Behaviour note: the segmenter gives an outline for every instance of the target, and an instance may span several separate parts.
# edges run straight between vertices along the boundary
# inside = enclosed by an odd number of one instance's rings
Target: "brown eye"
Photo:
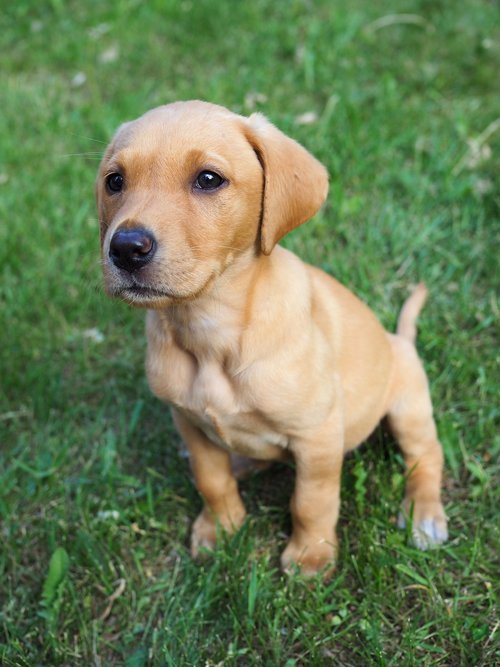
[[[107,188],[110,192],[115,193],[120,192],[123,188],[124,183],[124,179],[122,175],[118,173],[113,173],[108,175],[106,179],[106,184]]]
[[[226,180],[218,174],[212,171],[205,170],[199,173],[194,184],[195,188],[205,190],[214,190],[220,187]]]

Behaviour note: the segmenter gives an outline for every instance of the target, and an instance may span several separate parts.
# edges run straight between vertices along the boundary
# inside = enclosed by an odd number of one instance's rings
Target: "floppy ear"
[[[313,216],[323,204],[328,192],[328,174],[324,166],[299,144],[284,134],[273,125],[261,114],[254,113],[247,120],[246,131],[247,137],[257,154],[264,170],[264,190],[261,226],[261,249],[264,254],[269,255],[277,242],[286,234]]]

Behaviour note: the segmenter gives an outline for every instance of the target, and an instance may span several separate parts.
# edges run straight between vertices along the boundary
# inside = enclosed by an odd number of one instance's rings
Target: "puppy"
[[[276,244],[284,235],[316,214],[327,196],[328,178],[325,168],[300,145],[282,133],[258,113],[246,118],[213,104],[193,100],[159,107],[120,127],[103,157],[96,183],[106,292],[132,305],[147,308],[147,376],[153,393],[172,406],[174,421],[190,453],[193,476],[205,506],[192,527],[191,546],[193,555],[216,544],[216,523],[229,532],[239,529],[246,515],[231,465],[231,453],[263,461],[294,459],[297,478],[291,504],[293,532],[280,560],[285,571],[298,566],[306,574],[332,570],[337,550],[336,528],[343,455],[363,442],[385,415],[402,450],[408,471],[403,517],[412,514],[415,541],[422,549],[447,539],[447,523],[440,497],[443,457],[435,426],[426,376],[415,350],[415,321],[427,293],[421,284],[403,306],[396,336],[385,331],[369,308],[333,278]]]

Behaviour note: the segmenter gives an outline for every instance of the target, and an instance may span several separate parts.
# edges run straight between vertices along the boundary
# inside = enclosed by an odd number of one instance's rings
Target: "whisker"
[[[225,249],[232,250],[236,252],[241,251],[241,248],[238,248],[226,245],[224,245],[220,244],[215,247],[218,249]],[[206,245],[202,245],[190,244],[190,248],[197,249],[206,249]]]
[[[60,154],[56,154],[56,157],[62,158],[75,157],[87,157],[85,158],[96,160],[101,159],[103,154],[101,153],[96,152],[92,153],[88,152],[89,153],[74,153]]]
[[[66,134],[79,138],[84,139],[98,143],[105,145],[109,142],[105,141],[96,139],[85,135],[81,135],[76,133],[70,132]]]

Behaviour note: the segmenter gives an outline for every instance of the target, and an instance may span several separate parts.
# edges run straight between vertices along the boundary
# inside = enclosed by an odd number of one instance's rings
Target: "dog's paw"
[[[306,576],[313,576],[321,572],[323,576],[327,577],[334,571],[337,552],[337,546],[335,540],[315,542],[307,544],[297,543],[292,538],[282,554],[281,559],[281,567],[284,572],[288,574],[292,574],[297,571]]]
[[[234,534],[242,525],[246,517],[246,513],[243,507],[239,508],[235,508],[231,516],[228,515],[223,517],[219,516],[215,519],[213,515],[205,509],[201,512],[193,524],[191,534],[191,553],[194,559],[203,555],[203,552],[214,550],[217,542],[217,536],[220,531],[230,535]]]
[[[441,545],[448,539],[447,520],[442,504],[439,502],[413,502],[405,501],[398,518],[398,527],[405,528],[408,517],[412,514],[412,535],[413,541],[416,547],[422,550],[426,550]]]
[[[215,521],[203,511],[202,511],[193,524],[191,534],[191,554],[193,558],[197,558],[201,556],[204,550],[214,550],[216,543],[216,539],[217,533]]]

